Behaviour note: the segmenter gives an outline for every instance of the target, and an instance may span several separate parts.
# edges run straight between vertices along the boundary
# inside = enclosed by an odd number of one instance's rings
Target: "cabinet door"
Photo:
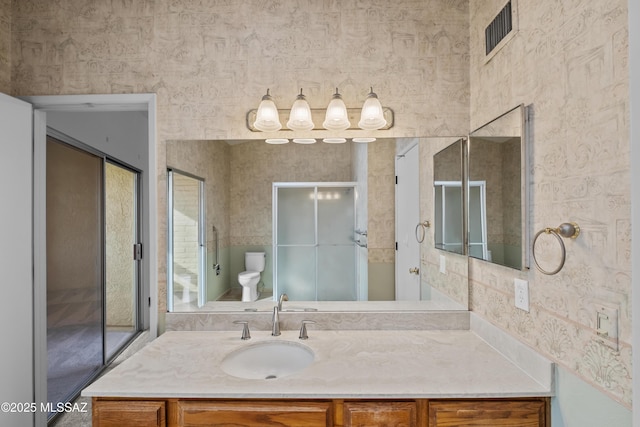
[[[178,401],[177,406],[177,426],[184,427],[197,427],[201,426],[214,427],[218,426],[253,427],[277,426],[282,427],[324,427],[333,425],[332,402],[271,401]]]
[[[546,402],[542,400],[506,400],[502,401],[435,401],[429,402],[429,427],[462,427],[471,426],[512,427],[546,427]]]
[[[415,402],[391,402],[374,401],[370,402],[344,402],[344,427],[412,427],[417,426],[417,410]]]
[[[93,427],[166,427],[166,406],[164,401],[98,401],[94,399],[92,404],[93,422]]]

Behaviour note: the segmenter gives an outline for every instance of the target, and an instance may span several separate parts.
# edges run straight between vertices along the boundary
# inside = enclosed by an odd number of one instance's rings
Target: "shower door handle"
[[[417,267],[413,267],[415,268],[410,268],[409,271],[410,274],[414,274],[419,275],[419,268]]]

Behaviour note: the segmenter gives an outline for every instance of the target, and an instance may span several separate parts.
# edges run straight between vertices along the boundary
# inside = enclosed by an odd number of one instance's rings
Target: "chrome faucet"
[[[272,321],[272,336],[277,336],[281,335],[279,321],[279,311],[278,306],[274,306]]]
[[[282,293],[279,298],[278,305],[278,311],[282,311],[282,307],[283,301],[288,301],[288,296],[286,293]]]
[[[282,305],[283,301],[288,301],[288,297],[286,293],[284,293],[279,296],[278,305],[274,306],[272,322],[272,336],[277,336],[281,335],[280,328],[279,318],[279,314],[282,309]]]

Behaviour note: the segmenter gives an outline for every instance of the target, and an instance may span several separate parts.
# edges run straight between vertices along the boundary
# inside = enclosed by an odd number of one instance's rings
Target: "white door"
[[[33,402],[33,327],[33,299],[32,204],[33,152],[32,137],[32,105],[0,93],[0,188],[0,252],[3,280],[3,299],[5,303],[0,311],[0,335],[5,343],[0,368],[0,402]],[[27,410],[14,413],[6,411],[0,412],[0,425],[6,426],[33,425],[34,414]]]
[[[420,300],[421,295],[420,288],[420,245],[417,240],[415,233],[416,226],[419,222],[419,159],[417,143],[402,155],[396,157],[396,175],[397,179],[396,192],[396,238],[397,242],[396,259],[396,300]]]

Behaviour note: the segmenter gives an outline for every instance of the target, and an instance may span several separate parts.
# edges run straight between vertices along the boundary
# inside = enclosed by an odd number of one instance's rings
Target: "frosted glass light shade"
[[[348,119],[347,109],[336,87],[336,92],[329,104],[326,111],[325,119],[323,123],[323,128],[330,130],[345,130],[350,127],[350,123]]]
[[[376,130],[382,128],[387,124],[382,108],[381,104],[376,94],[371,90],[366,99],[362,108],[361,117],[358,125],[361,129],[368,130]]]
[[[287,127],[292,130],[301,131],[307,131],[314,128],[314,124],[312,120],[311,111],[305,97],[302,93],[302,88],[291,109],[289,119],[287,123]]]
[[[277,131],[282,128],[279,118],[278,110],[269,93],[267,88],[267,94],[263,96],[258,108],[256,115],[256,119],[253,125],[257,130],[268,132]]]

